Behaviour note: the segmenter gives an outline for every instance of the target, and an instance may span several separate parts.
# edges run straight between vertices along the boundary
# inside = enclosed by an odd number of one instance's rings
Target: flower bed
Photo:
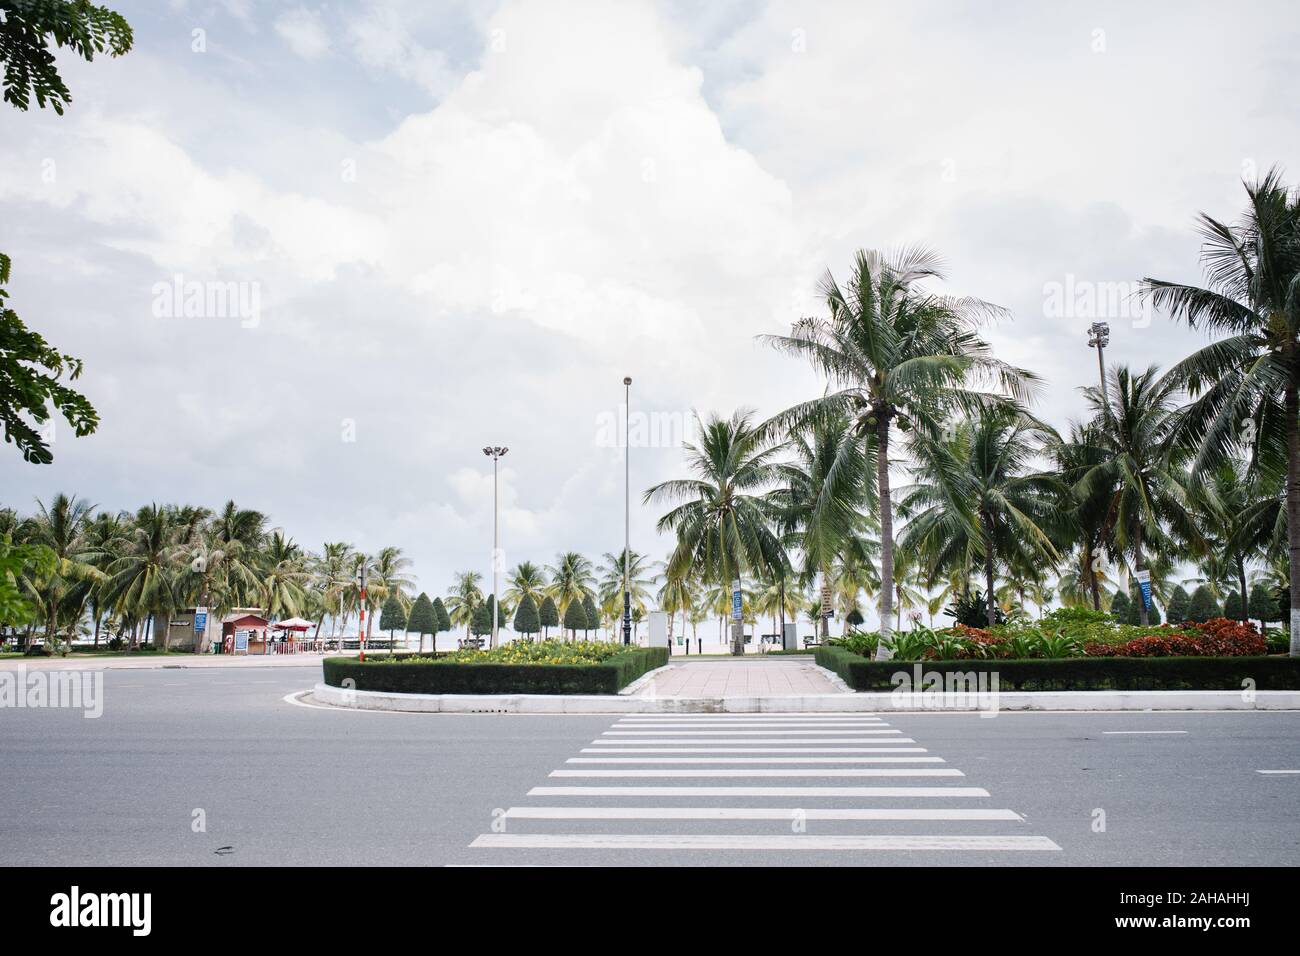
[[[355,658],[327,658],[323,663],[325,684],[365,691],[436,694],[614,694],[645,673],[668,663],[667,648],[630,648],[616,643],[543,641],[539,642],[516,642],[489,650],[466,650],[434,655],[370,656],[364,663]]]
[[[1166,625],[1145,627],[1118,625],[1091,612],[1050,613],[1042,621],[1014,623],[988,629],[960,625],[940,630],[921,628],[894,634],[886,643],[896,661],[1063,659],[1086,657],[1186,657],[1261,656],[1269,653],[1266,639],[1255,627],[1219,617],[1200,624],[1188,623],[1177,627]],[[882,641],[880,635],[859,633],[828,642],[864,657],[872,658]]]
[[[926,673],[996,673],[1000,690],[1051,691],[1134,690],[1242,690],[1246,685],[1262,690],[1300,690],[1300,658],[1231,656],[1227,657],[1085,657],[1027,660],[960,660],[928,661],[921,664]],[[895,677],[900,671],[909,674],[919,662],[873,661],[835,646],[827,645],[817,649],[817,663],[835,672],[857,691],[894,691]]]

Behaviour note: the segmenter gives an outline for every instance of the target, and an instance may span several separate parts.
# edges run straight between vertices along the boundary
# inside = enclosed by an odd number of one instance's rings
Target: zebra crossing
[[[1060,851],[1049,838],[1026,833],[1026,819],[1013,809],[988,807],[989,791],[964,784],[964,774],[874,713],[848,714],[662,714],[625,716],[527,792],[528,801],[497,812],[491,832],[477,835],[470,848],[505,850],[738,850],[788,852],[968,851],[985,852]]]

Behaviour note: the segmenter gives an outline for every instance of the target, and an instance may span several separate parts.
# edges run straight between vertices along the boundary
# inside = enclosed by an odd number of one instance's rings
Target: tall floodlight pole
[[[507,447],[489,446],[482,449],[485,455],[492,458],[494,471],[494,529],[492,559],[492,571],[493,581],[491,619],[491,647],[496,647],[498,643],[498,622],[500,614],[499,595],[500,552],[499,541],[499,479],[498,462],[508,451]]]
[[[625,377],[623,381],[625,388],[625,424],[624,433],[625,455],[625,546],[623,568],[623,643],[629,646],[631,642],[630,573],[630,434],[628,426],[629,416],[631,377]]]
[[[1088,345],[1097,349],[1099,375],[1102,395],[1106,416],[1110,415],[1109,401],[1104,362],[1104,348],[1109,342],[1109,327],[1107,322],[1093,322],[1089,328]]]

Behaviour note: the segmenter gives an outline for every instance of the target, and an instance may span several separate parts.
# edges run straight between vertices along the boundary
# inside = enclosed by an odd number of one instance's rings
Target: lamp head
[[[623,382],[626,386],[630,386],[632,380],[630,376],[624,376]]]

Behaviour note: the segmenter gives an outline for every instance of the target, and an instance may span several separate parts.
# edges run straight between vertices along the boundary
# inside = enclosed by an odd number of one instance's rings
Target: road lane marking
[[[883,753],[926,753],[928,749],[920,747],[787,747],[720,747],[716,748],[702,747],[659,748],[653,747],[605,747],[584,747],[580,753],[663,754],[840,754]]]
[[[738,727],[777,728],[791,729],[802,728],[830,728],[889,727],[884,721],[871,721],[805,722],[746,722],[739,724],[723,722],[705,722],[693,723],[688,726],[694,728],[729,730]],[[684,726],[678,723],[637,722],[614,724],[614,731],[618,732],[620,728],[676,728]]]
[[[1190,733],[1185,730],[1144,730],[1140,731],[1103,731],[1103,735],[1177,735]]]
[[[837,734],[902,734],[902,730],[731,730],[731,728],[719,728],[719,730],[606,730],[602,736],[612,737],[616,736],[623,737],[649,736],[660,737],[674,736],[679,737],[704,737],[728,734],[735,736],[774,736],[797,737],[811,734],[829,736]]]
[[[1257,770],[1256,773],[1267,775],[1300,775],[1300,770]]]
[[[739,796],[764,797],[859,797],[936,798],[988,798],[988,790],[973,787],[877,786],[844,787],[832,786],[593,786],[576,786],[532,787],[527,796],[612,796],[734,797]]]
[[[513,819],[579,820],[721,820],[788,821],[799,815],[808,820],[843,821],[1024,821],[1023,817],[1011,809],[967,809],[863,808],[856,809],[716,807],[510,807],[504,816]]]
[[[592,741],[591,745],[673,745],[688,746],[701,744],[736,745],[754,744],[758,745],[823,744],[874,744],[897,743],[915,743],[915,739],[908,737],[893,737],[886,740],[875,738],[816,738],[800,740],[794,740],[774,738],[762,738],[750,740],[742,738],[734,738],[699,740],[680,740],[669,738],[627,739],[597,739]]]
[[[834,756],[814,757],[801,756],[797,757],[579,757],[569,758],[565,763],[574,764],[770,764],[776,763],[793,764],[863,763],[944,763],[944,758],[930,756],[925,757],[911,756],[890,757],[874,756],[856,756],[850,757]]]
[[[844,836],[793,834],[778,835],[608,834],[524,834],[494,833],[481,835],[472,842],[471,847],[523,849],[583,849],[768,850],[787,851],[791,850],[912,851],[920,850],[1003,851],[1059,851],[1061,847],[1045,837],[1035,836],[854,835]]]
[[[757,768],[753,769],[699,769],[555,770],[550,773],[549,777],[618,778],[679,778],[740,777],[748,778],[773,777],[960,777],[965,775],[961,770],[950,768],[846,768],[826,769]]]

